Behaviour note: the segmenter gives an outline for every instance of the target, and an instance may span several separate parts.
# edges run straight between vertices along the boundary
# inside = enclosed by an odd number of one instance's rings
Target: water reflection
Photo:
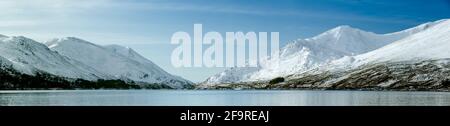
[[[160,106],[214,106],[218,105],[233,106],[330,106],[353,105],[363,106],[384,105],[428,105],[437,106],[450,105],[450,93],[446,92],[401,92],[379,91],[288,91],[284,90],[266,91],[257,90],[247,91],[243,91],[223,90],[219,91],[189,90],[72,90],[68,91],[0,91],[0,106],[26,106],[30,105],[43,106],[63,105],[72,106],[82,106],[86,105],[103,106],[118,106],[122,105],[135,106],[151,106],[155,105]]]

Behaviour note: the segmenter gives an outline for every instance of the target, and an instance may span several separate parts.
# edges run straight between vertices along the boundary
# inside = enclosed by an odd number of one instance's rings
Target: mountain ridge
[[[53,50],[69,58],[74,59],[90,66],[100,72],[122,79],[129,79],[137,82],[154,83],[164,83],[175,88],[181,88],[191,83],[191,82],[180,77],[172,75],[166,72],[155,64],[149,60],[140,55],[136,52],[130,48],[122,47],[124,46],[112,45],[100,46],[84,40],[76,38],[70,37],[69,38],[53,39],[52,41],[46,42],[48,47]]]
[[[401,31],[383,34],[378,34],[366,31],[346,25],[342,25],[326,31],[314,37],[303,39],[298,39],[287,44],[287,45],[280,49],[280,60],[275,62],[280,62],[285,68],[273,66],[269,66],[265,68],[235,68],[226,70],[210,77],[200,84],[207,84],[207,85],[223,83],[249,82],[254,81],[262,81],[272,79],[276,77],[282,77],[305,72],[313,68],[326,64],[344,57],[348,58],[352,56],[369,52],[382,47],[391,43],[408,37],[409,36],[419,33],[446,20],[440,20],[433,22],[429,22],[410,28]]]
[[[116,45],[114,46],[102,46],[74,37],[67,37],[58,39],[54,39],[45,43],[38,42],[22,36],[8,36],[2,35],[0,38],[0,61],[2,65],[2,73],[5,74],[9,72],[3,70],[13,71],[17,75],[3,75],[3,77],[11,78],[15,76],[38,79],[43,76],[61,80],[73,81],[79,79],[95,82],[100,80],[104,82],[103,80],[122,80],[128,82],[142,84],[146,85],[151,84],[162,84],[170,86],[172,88],[186,88],[193,83],[180,77],[169,74],[149,60],[143,57],[132,49]],[[108,65],[98,66],[89,64],[88,60],[97,63],[107,64],[109,62],[119,61],[128,63],[119,68]],[[56,50],[59,46],[67,45],[66,41],[77,42],[73,46],[60,50]],[[87,60],[80,60],[80,58],[72,57],[66,51],[73,51],[69,53],[81,54],[80,57],[92,57]],[[112,69],[129,70],[123,74],[114,74],[104,71],[115,71]],[[131,75],[138,72],[142,73],[142,79]],[[46,83],[61,83],[51,80],[41,80]],[[106,56],[114,60],[104,61]],[[122,82],[112,81],[112,83],[122,84]],[[120,48],[121,51],[115,50]],[[92,83],[90,82],[82,82],[85,83]]]
[[[435,22],[422,24],[416,27],[418,29],[408,29],[404,32],[398,32],[395,34],[404,34],[415,33],[377,49],[361,54],[350,56],[346,56],[328,63],[320,65],[305,72],[301,72],[282,77],[283,81],[279,81],[275,82],[266,80],[262,81],[230,83],[225,83],[213,85],[198,85],[197,88],[201,89],[205,88],[210,89],[309,89],[332,90],[385,90],[408,91],[450,91],[450,49],[450,20],[440,20]]]

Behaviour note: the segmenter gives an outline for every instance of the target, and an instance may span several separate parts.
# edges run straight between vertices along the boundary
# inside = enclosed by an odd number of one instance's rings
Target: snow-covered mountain
[[[45,43],[50,49],[55,51],[62,55],[74,60],[78,61],[88,66],[101,73],[117,78],[124,80],[131,80],[136,82],[155,83],[163,83],[175,88],[182,88],[192,83],[191,82],[180,77],[172,75],[168,73],[149,60],[140,55],[131,48],[124,47],[117,45],[112,45],[102,46],[94,44],[84,40],[72,37],[66,37],[68,38],[55,39]]]
[[[108,75],[99,72],[82,63],[79,62],[60,55],[56,52],[52,51],[45,45],[35,41],[31,39],[20,36],[15,36],[11,37],[0,35],[0,63],[10,65],[16,70],[26,74],[33,75],[39,72],[44,72],[56,75],[72,78],[80,78],[88,80],[96,80],[100,78],[108,78]]]
[[[450,20],[446,19],[433,22],[433,25],[428,25],[427,29],[387,45],[381,48],[362,54],[354,56],[349,56],[336,60],[305,73],[301,73],[287,77],[289,81],[283,87],[310,88],[355,89],[371,88],[380,89],[422,90],[450,90]]]
[[[364,31],[359,29],[348,26],[340,26],[332,29],[314,37],[305,39],[298,39],[288,44],[280,50],[280,56],[279,60],[273,61],[283,65],[280,67],[270,65],[277,63],[263,62],[266,67],[252,68],[231,68],[208,78],[203,84],[233,83],[234,82],[245,82],[272,79],[276,77],[292,75],[293,74],[299,74],[322,65],[327,64],[338,59],[345,57],[351,57],[355,55],[366,53],[384,46],[391,43],[405,38],[428,29],[440,23],[440,21],[435,22],[430,22],[412,28],[397,32],[385,34],[378,34],[371,32]],[[353,58],[348,58],[348,60],[353,60]]]
[[[305,72],[296,73],[285,77],[286,81],[273,83],[262,82],[258,82],[231,84],[202,85],[197,88],[216,88],[220,89],[225,88],[250,88],[273,89],[347,89],[370,90],[415,90],[438,91],[450,91],[450,20],[446,19],[422,25],[406,31],[418,31],[414,34],[411,34],[404,38],[382,47],[369,52],[353,56],[345,56],[341,58],[311,69]],[[403,32],[398,32],[395,34],[406,34]]]
[[[79,39],[71,37],[53,40],[44,44],[22,36],[10,36],[0,35],[0,60],[1,70],[12,69],[20,73],[33,76],[39,73],[44,73],[56,77],[61,77],[69,79],[82,79],[91,81],[95,81],[99,79],[110,80],[120,79],[126,81],[130,81],[149,84],[164,84],[174,88],[181,88],[190,86],[191,82],[180,77],[169,74],[155,64],[140,55],[132,49],[116,45],[101,46]]]
[[[436,24],[431,26],[426,30],[422,32],[412,35],[404,39],[400,40],[376,50],[361,55],[355,56],[355,61],[359,64],[363,63],[364,64],[369,63],[391,61],[396,61],[419,60],[428,60],[435,59],[450,58],[450,20],[440,20],[435,22]]]
[[[422,25],[427,28],[421,32],[414,34],[378,49],[363,54],[352,56],[347,56],[343,58],[333,61],[328,64],[322,66],[321,69],[315,71],[322,71],[326,70],[329,71],[351,69],[364,65],[371,64],[386,62],[413,61],[417,61],[432,60],[450,58],[450,50],[447,49],[450,48],[450,20],[446,19],[444,20],[440,20],[432,23],[432,25]]]

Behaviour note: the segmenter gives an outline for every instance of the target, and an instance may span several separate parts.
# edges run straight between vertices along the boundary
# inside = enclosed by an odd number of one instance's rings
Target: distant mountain
[[[0,52],[1,62],[9,64],[15,69],[20,72],[32,75],[36,73],[41,71],[56,75],[72,78],[80,78],[88,80],[96,80],[100,78],[109,78],[109,76],[101,73],[95,70],[84,64],[72,59],[62,56],[56,52],[52,51],[45,45],[35,41],[31,39],[20,36],[9,37],[2,35],[0,38]]]
[[[62,55],[70,58],[80,62],[89,66],[95,70],[105,74],[124,80],[131,80],[136,82],[155,83],[163,83],[168,85],[174,88],[182,88],[191,84],[191,82],[180,77],[172,75],[168,73],[149,60],[140,55],[131,48],[124,47],[117,45],[110,45],[104,46],[96,45],[87,41],[80,39],[72,37],[66,37],[68,38],[55,39],[45,43],[50,49],[55,51]]]
[[[305,74],[299,74],[291,76],[291,78],[301,78],[310,75],[318,75],[331,74],[336,77],[323,79],[325,85],[330,86],[345,87],[349,87],[357,85],[370,85],[374,87],[383,87],[383,88],[399,86],[421,86],[421,88],[445,87],[450,87],[450,49],[450,20],[446,19],[433,22],[433,25],[424,25],[427,29],[373,51],[358,55],[342,58],[334,61],[310,71]]]
[[[33,86],[33,82],[37,85],[46,86],[50,85],[56,88],[63,87],[68,88],[72,87],[77,88],[81,86],[74,84],[97,84],[104,83],[110,87],[120,86],[124,88],[125,83],[148,85],[166,85],[172,88],[181,88],[190,87],[192,82],[170,74],[166,72],[155,64],[140,55],[131,49],[117,45],[101,46],[79,39],[71,37],[59,39],[55,39],[45,44],[40,43],[28,38],[20,36],[10,36],[0,35],[0,74],[2,78],[0,88],[28,88],[26,87],[41,88],[38,86]],[[100,84],[92,87],[102,87]],[[27,86],[23,86],[25,82]],[[57,86],[61,84],[65,86]],[[83,87],[91,87],[84,85]]]
[[[282,77],[294,74],[299,74],[322,65],[344,57],[352,56],[368,52],[379,48],[396,41],[403,39],[427,29],[439,23],[440,22],[431,22],[420,25],[416,27],[397,32],[386,34],[377,34],[350,27],[345,25],[334,28],[314,37],[305,39],[298,39],[288,44],[280,50],[280,56],[279,60],[272,62],[262,62],[267,67],[251,68],[246,67],[242,68],[231,68],[208,78],[203,84],[209,85],[211,84],[230,83],[243,82],[262,81],[272,79],[278,77]],[[284,65],[279,67],[277,66],[271,66],[277,62]]]
[[[404,38],[372,51],[357,55],[351,56],[345,56],[341,58],[316,67],[304,72],[295,73],[284,77],[287,81],[274,83],[270,83],[266,81],[252,82],[233,84],[225,84],[213,85],[206,88],[251,88],[274,89],[346,89],[369,90],[415,90],[450,91],[450,20],[447,19],[425,24],[406,31],[418,31],[414,34],[411,34]],[[394,34],[404,34],[404,32],[398,32]]]
[[[356,65],[362,64],[391,61],[425,60],[440,59],[446,58],[450,58],[450,20],[440,20],[431,25],[427,25],[427,30],[418,33],[405,38],[373,51],[363,54],[354,56],[354,60]]]

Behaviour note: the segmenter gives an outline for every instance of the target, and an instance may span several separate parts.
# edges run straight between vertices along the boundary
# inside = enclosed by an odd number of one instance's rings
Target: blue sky
[[[222,33],[240,31],[247,32],[251,31],[260,32],[280,32],[281,46],[294,39],[311,37],[339,25],[346,25],[378,33],[385,33],[397,31],[423,23],[450,17],[450,0],[337,0],[89,0],[36,0],[32,2],[28,0],[1,0],[0,5],[0,34],[9,35],[22,35],[40,41],[45,41],[52,38],[71,36],[78,37],[99,44],[117,44],[131,47],[169,72],[197,82],[224,69],[225,68],[174,68],[170,63],[170,57],[172,50],[177,46],[169,44],[171,35],[178,31],[192,32],[194,23],[203,23],[203,31],[217,31]]]

